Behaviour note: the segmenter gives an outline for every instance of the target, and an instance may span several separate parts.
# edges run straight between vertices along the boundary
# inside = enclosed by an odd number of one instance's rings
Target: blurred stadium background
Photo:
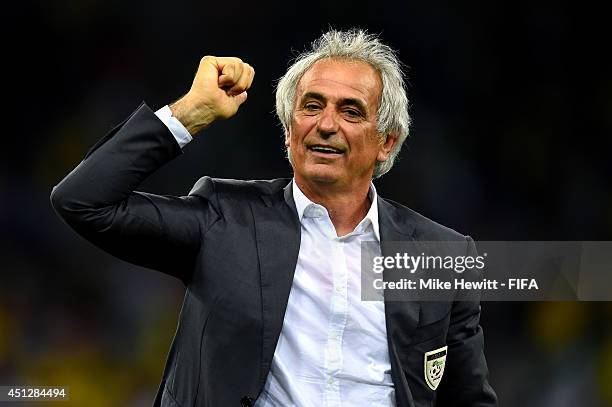
[[[20,2],[5,10],[3,76],[5,129],[0,167],[0,385],[68,385],[72,401],[46,405],[68,406],[151,406],[182,300],[183,287],[172,278],[115,260],[79,238],[53,214],[48,197],[52,187],[76,165],[95,141],[145,100],[154,110],[178,98],[189,86],[201,55],[239,56],[253,65],[257,73],[248,101],[235,119],[215,125],[185,150],[185,154],[155,174],[141,189],[162,194],[185,194],[201,175],[235,178],[269,178],[290,176],[290,169],[283,157],[281,131],[273,114],[273,86],[292,56],[326,29],[359,26],[381,34],[407,64],[414,126],[396,167],[376,183],[380,193],[479,240],[611,240],[612,232],[612,71],[607,58],[610,36],[605,13],[584,3],[526,1],[454,2],[450,1],[392,2],[373,1],[284,3],[194,2],[67,0],[60,2]],[[484,303],[482,315],[491,380],[503,406],[612,406],[612,303]]]

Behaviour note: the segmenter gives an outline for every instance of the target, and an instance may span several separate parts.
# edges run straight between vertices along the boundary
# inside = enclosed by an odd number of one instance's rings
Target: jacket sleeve
[[[186,284],[190,279],[195,258],[200,246],[201,235],[218,218],[210,199],[205,196],[163,196],[133,191],[153,172],[183,152],[167,128],[146,105],[142,104],[128,119],[112,130],[91,149],[83,161],[54,188],[51,194],[51,203],[58,215],[81,236],[112,255],[135,264],[154,269],[179,278]]]
[[[488,381],[488,369],[484,353],[484,340],[482,328],[479,324],[480,316],[480,301],[464,300],[458,300],[453,303],[447,341],[448,349],[444,375],[438,391],[436,406],[443,407],[447,406],[462,407],[490,407],[497,406],[497,396]],[[474,242],[471,238],[467,237],[468,245],[467,256],[477,256]]]

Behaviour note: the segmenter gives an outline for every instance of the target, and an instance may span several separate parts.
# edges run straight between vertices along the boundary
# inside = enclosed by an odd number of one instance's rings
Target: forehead
[[[316,62],[309,70],[304,73],[297,86],[297,97],[300,98],[305,92],[313,92],[320,93],[329,98],[358,98],[363,100],[369,105],[377,105],[379,99],[382,91],[382,82],[379,73],[370,65],[361,61],[330,59],[324,59]]]

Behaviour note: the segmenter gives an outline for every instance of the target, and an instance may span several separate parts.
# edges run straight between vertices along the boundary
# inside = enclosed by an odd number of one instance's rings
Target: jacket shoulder
[[[273,195],[279,193],[291,180],[286,178],[267,180],[243,180],[215,178],[204,176],[195,183],[189,194],[202,197],[208,199],[215,195],[220,195],[238,198],[251,198],[259,197],[263,195]]]
[[[417,240],[428,241],[461,241],[466,239],[466,236],[449,227],[443,225],[401,204],[391,200],[383,198],[385,205],[389,208],[399,225],[414,230],[413,235]]]

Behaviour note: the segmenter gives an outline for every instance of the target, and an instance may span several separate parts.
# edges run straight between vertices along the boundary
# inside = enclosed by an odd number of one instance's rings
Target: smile
[[[318,153],[320,153],[328,155],[338,155],[343,154],[343,151],[337,148],[331,146],[321,145],[314,145],[308,147],[309,150]]]

